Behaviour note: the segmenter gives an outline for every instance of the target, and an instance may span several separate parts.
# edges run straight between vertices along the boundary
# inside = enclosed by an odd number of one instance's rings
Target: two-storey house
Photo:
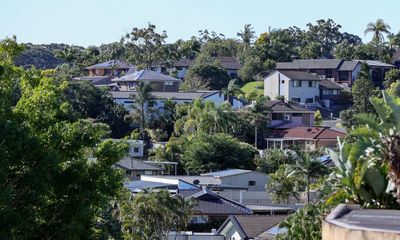
[[[296,102],[305,105],[313,106],[316,101],[319,101],[319,86],[321,79],[314,75],[306,72],[296,71],[279,70],[273,72],[264,79],[264,95],[269,97],[271,99],[276,99],[282,97],[287,101]]]

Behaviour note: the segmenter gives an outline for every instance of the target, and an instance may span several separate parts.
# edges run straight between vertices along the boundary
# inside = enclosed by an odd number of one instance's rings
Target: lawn
[[[252,90],[252,89],[256,89],[257,93],[261,95],[265,94],[264,93],[264,82],[262,81],[253,81],[255,82],[250,82],[244,85],[241,89],[245,94]]]

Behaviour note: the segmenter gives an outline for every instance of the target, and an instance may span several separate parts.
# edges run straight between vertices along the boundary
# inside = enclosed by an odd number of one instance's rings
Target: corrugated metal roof
[[[118,69],[128,69],[132,66],[122,61],[118,60],[112,60],[108,61],[100,63],[90,66],[86,68],[87,70],[94,69],[109,69],[113,68]]]
[[[119,78],[112,79],[112,81],[120,82],[131,81],[178,81],[176,82],[183,81],[169,75],[167,75],[157,72],[149,70],[139,70],[141,71],[136,71],[132,73],[130,73]]]
[[[169,184],[156,182],[140,181],[132,181],[124,184],[126,188],[133,192],[139,192],[145,189],[160,188],[176,189],[177,187],[177,185],[173,184]]]
[[[163,170],[161,168],[157,167],[139,160],[133,159],[130,157],[126,157],[117,162],[116,165],[129,170],[144,170],[159,171]]]
[[[292,80],[307,80],[320,81],[321,79],[319,77],[307,72],[299,71],[281,70],[277,71],[279,72]]]
[[[302,59],[300,60],[294,60],[291,62],[278,62],[275,69],[282,70],[286,69],[291,70],[312,69],[337,69],[343,60],[341,59]]]
[[[230,169],[226,170],[218,171],[214,172],[206,173],[201,174],[201,176],[207,176],[220,177],[224,177],[236,175],[252,172],[253,172],[252,170],[236,169]]]

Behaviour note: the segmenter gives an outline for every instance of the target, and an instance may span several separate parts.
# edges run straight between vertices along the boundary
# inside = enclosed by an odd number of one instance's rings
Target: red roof
[[[289,138],[308,139],[312,139],[316,140],[323,139],[337,139],[337,137],[342,138],[343,138],[347,135],[345,133],[331,129],[328,127],[293,127],[295,128],[281,129],[271,130],[270,134],[269,134],[268,138]]]

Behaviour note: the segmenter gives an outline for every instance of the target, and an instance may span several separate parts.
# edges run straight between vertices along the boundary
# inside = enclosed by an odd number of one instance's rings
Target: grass
[[[261,95],[265,94],[264,93],[264,82],[262,81],[252,81],[254,82],[249,82],[242,87],[241,89],[245,94],[254,89],[256,89],[256,92]]]

